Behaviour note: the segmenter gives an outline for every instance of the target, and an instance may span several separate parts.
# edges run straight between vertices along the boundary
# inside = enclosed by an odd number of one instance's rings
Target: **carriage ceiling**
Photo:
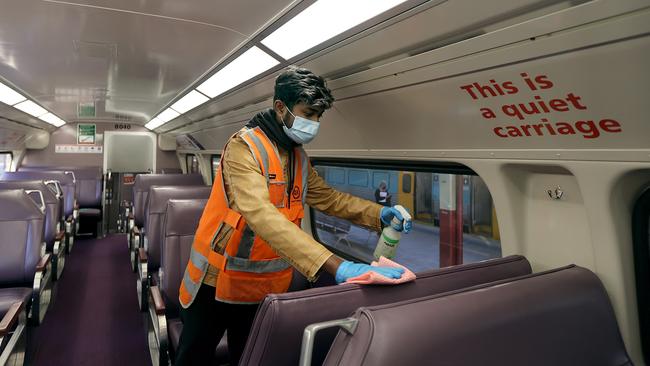
[[[66,1],[44,0],[0,0],[0,81],[13,87],[68,122],[78,121],[78,104],[95,103],[95,120],[126,121],[143,124],[230,52],[244,42],[267,22],[292,4],[292,0],[182,0],[78,0]],[[5,107],[1,109],[13,116],[3,117],[33,125],[34,119]]]

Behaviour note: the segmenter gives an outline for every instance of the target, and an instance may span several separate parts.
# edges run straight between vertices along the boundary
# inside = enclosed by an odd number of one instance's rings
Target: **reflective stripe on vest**
[[[179,290],[179,298],[183,307],[188,307],[193,301],[207,271],[208,264],[219,269],[216,299],[232,303],[256,303],[261,301],[265,295],[271,292],[283,292],[287,290],[292,276],[291,266],[283,259],[263,240],[250,229],[241,215],[230,208],[226,194],[222,171],[223,160],[216,171],[214,186],[196,232],[185,274]],[[304,213],[309,167],[308,157],[302,148],[295,148],[294,171],[296,175],[294,185],[287,195],[285,175],[280,155],[276,147],[260,128],[252,128],[238,133],[248,146],[267,183],[270,200],[287,219],[299,225]],[[223,240],[227,241],[223,254],[217,253],[215,245]],[[292,204],[286,205],[290,199]]]

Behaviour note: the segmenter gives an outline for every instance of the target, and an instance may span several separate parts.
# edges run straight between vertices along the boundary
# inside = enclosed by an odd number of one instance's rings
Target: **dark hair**
[[[331,108],[334,99],[323,78],[304,68],[299,68],[295,66],[290,66],[276,78],[274,100],[280,100],[284,102],[290,110],[294,105],[302,102],[314,107],[324,110]]]

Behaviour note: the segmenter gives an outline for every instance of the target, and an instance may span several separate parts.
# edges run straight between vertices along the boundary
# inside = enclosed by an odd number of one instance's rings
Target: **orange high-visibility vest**
[[[221,163],[217,169],[211,194],[202,215],[194,239],[189,259],[179,291],[179,301],[185,309],[193,302],[201,285],[209,264],[219,269],[216,286],[216,300],[231,303],[252,304],[261,302],[267,294],[287,292],[292,276],[292,267],[274,251],[267,242],[255,234],[248,226],[245,219],[237,212],[230,208],[224,184],[222,172],[223,166]],[[250,149],[266,180],[271,201],[287,219],[299,226],[304,215],[304,207],[307,185],[308,157],[302,148],[295,148],[295,181],[289,195],[286,188],[288,183],[277,148],[260,128],[256,127],[239,133]],[[216,242],[227,242],[223,253],[217,253]]]

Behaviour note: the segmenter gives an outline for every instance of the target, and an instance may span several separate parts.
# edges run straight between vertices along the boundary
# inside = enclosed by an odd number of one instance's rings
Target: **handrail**
[[[33,193],[37,193],[39,195],[41,202],[40,207],[39,207],[42,213],[46,212],[45,211],[46,205],[42,191],[38,190],[25,190],[25,192],[28,196],[29,195]]]
[[[321,330],[333,327],[339,327],[348,334],[353,334],[355,331],[359,320],[355,318],[346,318],[335,320],[312,324],[306,327],[303,334],[299,366],[311,366],[312,362],[312,357],[315,338],[317,332]]]

